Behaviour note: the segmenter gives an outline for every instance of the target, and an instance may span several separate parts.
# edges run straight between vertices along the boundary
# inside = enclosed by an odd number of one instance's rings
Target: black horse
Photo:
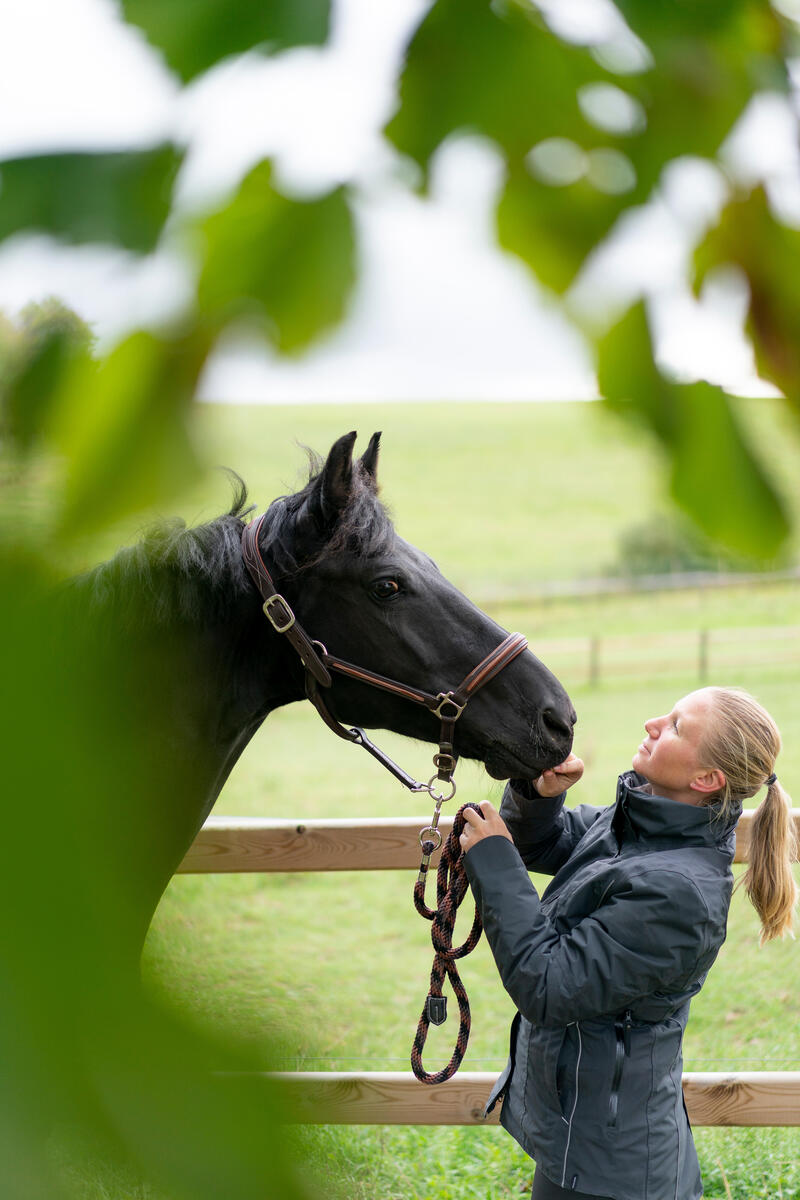
[[[304,670],[298,655],[265,617],[261,598],[241,557],[247,510],[245,488],[241,484],[231,512],[204,526],[187,530],[181,522],[163,524],[74,585],[75,608],[90,615],[90,636],[109,647],[102,664],[104,707],[111,712],[121,702],[125,739],[114,736],[116,818],[124,835],[110,842],[109,866],[117,884],[129,880],[128,910],[136,943],[140,946],[160,895],[212,807],[238,757],[265,718],[279,706],[305,698]],[[378,433],[360,460],[353,460],[354,432],[339,439],[302,490],[272,502],[259,532],[259,549],[274,581],[305,629],[334,655],[432,694],[456,685],[503,640],[504,631],[443,577],[429,557],[399,537],[377,495]],[[539,660],[526,650],[472,698],[456,727],[456,753],[482,761],[494,779],[534,775],[564,759],[571,747],[574,711],[561,685]],[[426,708],[339,674],[326,692],[326,706],[336,719],[367,728],[385,728],[429,743],[438,740],[439,722]]]
[[[26,547],[0,562],[0,593],[4,601],[4,833],[7,850],[0,879],[0,939],[3,945],[0,1052],[9,1082],[1,1137],[14,1150],[19,1176],[6,1172],[14,1196],[53,1195],[53,1188],[30,1173],[46,1160],[52,1124],[86,1129],[113,1154],[140,1161],[168,1192],[251,1200],[268,1195],[299,1198],[276,1109],[251,1081],[252,1056],[217,1036],[207,1037],[141,985],[138,956],[158,900],[254,731],[275,707],[304,698],[305,672],[286,636],[273,630],[242,555],[248,508],[241,485],[231,512],[198,529],[167,522],[54,596],[53,581]],[[442,577],[430,559],[398,537],[376,496],[377,435],[360,461],[352,461],[353,433],[339,440],[302,490],[273,502],[259,527],[259,553],[300,622],[331,654],[429,693],[455,688],[503,639],[503,632]],[[530,653],[520,653],[473,695],[455,726],[455,753],[481,759],[494,776],[534,775],[569,752],[574,713],[558,682]],[[426,707],[336,672],[324,693],[331,716],[363,727],[385,727],[424,741],[437,741],[441,723]]]

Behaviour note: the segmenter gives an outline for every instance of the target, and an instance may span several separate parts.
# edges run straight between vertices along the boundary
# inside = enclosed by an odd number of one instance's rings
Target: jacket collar
[[[702,807],[686,804],[651,792],[645,778],[631,770],[619,777],[613,827],[620,842],[630,838],[665,839],[676,844],[717,845],[732,832],[742,811],[741,803],[736,804],[724,819],[719,819],[720,804]]]

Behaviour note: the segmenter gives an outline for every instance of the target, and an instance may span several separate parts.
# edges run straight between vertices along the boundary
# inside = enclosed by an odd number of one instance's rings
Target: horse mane
[[[146,528],[137,544],[121,549],[112,559],[71,580],[66,589],[66,600],[72,611],[90,610],[93,619],[108,616],[117,629],[217,624],[230,618],[238,600],[253,587],[241,553],[241,538],[246,519],[256,506],[248,503],[247,486],[235,472],[228,470],[235,492],[228,512],[203,525],[188,527],[182,518],[160,520]],[[299,492],[276,498],[265,513],[263,541],[272,571],[279,578],[299,577],[307,570],[341,553],[367,557],[388,549],[395,535],[389,514],[377,496],[374,481],[354,462],[351,494],[329,537],[321,537],[312,555],[299,558],[296,552],[297,520],[321,519],[320,480],[322,460],[309,450],[309,480]]]

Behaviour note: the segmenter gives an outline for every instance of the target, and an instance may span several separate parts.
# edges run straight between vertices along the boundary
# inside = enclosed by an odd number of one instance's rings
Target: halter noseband
[[[527,647],[527,639],[520,633],[511,633],[475,667],[455,689],[435,694],[398,682],[329,654],[321,642],[310,638],[298,621],[289,603],[278,591],[263,559],[259,544],[259,535],[265,513],[245,527],[241,541],[244,561],[262,598],[264,613],[275,631],[285,636],[301,659],[305,672],[306,694],[328,727],[338,736],[363,747],[412,792],[426,791],[439,803],[455,794],[453,775],[456,765],[454,749],[454,729],[469,700]],[[438,772],[427,784],[416,781],[375,745],[361,728],[346,728],[331,713],[319,688],[329,688],[332,683],[331,670],[426,707],[440,721],[439,748],[433,760]],[[432,788],[435,778],[451,786],[450,795],[437,795]]]

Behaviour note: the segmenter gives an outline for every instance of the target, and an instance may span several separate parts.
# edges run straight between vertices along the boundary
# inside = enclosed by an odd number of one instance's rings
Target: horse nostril
[[[574,710],[570,710],[568,717],[563,716],[553,708],[545,708],[541,715],[542,722],[548,733],[557,738],[571,738],[573,726],[577,718]]]

